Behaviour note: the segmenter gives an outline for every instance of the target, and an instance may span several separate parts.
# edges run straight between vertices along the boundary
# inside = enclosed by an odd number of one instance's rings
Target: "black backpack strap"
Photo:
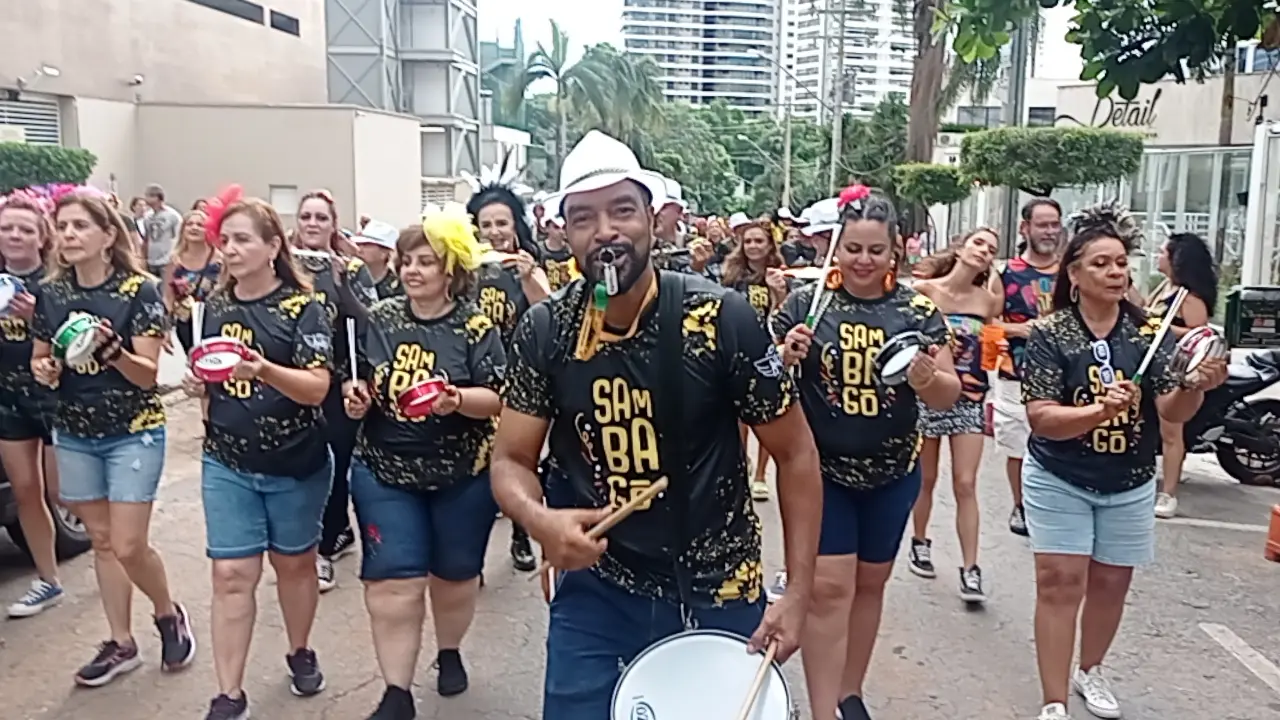
[[[686,482],[688,466],[682,431],[684,424],[683,393],[686,370],[684,362],[683,309],[686,284],[685,276],[680,273],[661,271],[659,275],[658,320],[658,362],[659,378],[656,402],[661,439],[659,451],[661,464],[666,472],[669,484],[666,493],[666,499],[671,509],[673,566],[683,619],[688,628],[691,624],[692,579],[684,556],[690,544],[688,523],[690,490]]]

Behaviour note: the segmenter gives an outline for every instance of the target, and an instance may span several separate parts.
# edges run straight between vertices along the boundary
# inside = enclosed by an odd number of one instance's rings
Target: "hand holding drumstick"
[[[561,519],[559,531],[554,530],[541,536],[551,538],[552,542],[543,544],[543,552],[548,557],[531,577],[543,577],[552,566],[564,570],[577,570],[592,566],[607,547],[607,541],[602,537],[605,533],[638,509],[648,503],[668,486],[667,478],[662,478],[619,508],[611,512],[606,508],[590,510],[549,510],[550,515]],[[588,525],[592,525],[585,534],[581,530]]]
[[[778,644],[775,640],[769,644],[758,668],[743,704],[737,716],[737,720],[748,720],[751,715],[768,675],[769,670],[773,663],[778,650]]]

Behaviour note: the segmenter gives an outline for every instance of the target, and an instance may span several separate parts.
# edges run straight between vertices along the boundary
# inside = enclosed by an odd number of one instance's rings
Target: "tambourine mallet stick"
[[[1143,375],[1159,350],[1164,338],[1169,331],[1173,321],[1177,316],[1180,306],[1186,297],[1188,291],[1184,288],[1180,288],[1176,294],[1167,311],[1156,334],[1153,339],[1151,345],[1137,371],[1131,381],[1136,385],[1140,384]]]
[[[346,330],[348,345],[351,378],[354,382],[358,375],[357,368],[356,331],[355,319],[348,317],[346,320]]]
[[[646,489],[592,527],[587,534],[590,539],[598,541],[604,534],[641,507],[653,500],[656,496],[667,488],[669,482],[665,477],[656,481]],[[550,570],[552,566],[549,562],[544,561],[530,579],[539,577]]]
[[[203,320],[204,310],[204,303],[199,301],[194,301],[192,305],[192,334],[198,340],[204,340]]]
[[[833,237],[829,244],[822,268],[821,275],[817,281],[818,285],[816,289],[805,319],[805,323],[808,328],[813,329],[817,321],[817,311],[823,295],[826,290],[826,280],[833,260],[838,238]]]
[[[775,658],[778,648],[778,644],[775,640],[769,644],[758,668],[743,704],[737,716],[737,720],[748,720],[756,703]]]

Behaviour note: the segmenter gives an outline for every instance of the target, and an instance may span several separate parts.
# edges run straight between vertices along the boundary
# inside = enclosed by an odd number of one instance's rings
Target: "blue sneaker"
[[[65,598],[65,592],[61,586],[38,578],[33,581],[29,590],[21,599],[9,606],[7,615],[11,618],[22,618],[34,616],[60,603]]]

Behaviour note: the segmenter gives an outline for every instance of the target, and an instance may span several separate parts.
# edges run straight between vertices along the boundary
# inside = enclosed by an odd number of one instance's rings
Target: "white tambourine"
[[[929,345],[928,337],[918,331],[907,331],[891,337],[881,348],[874,362],[879,381],[886,386],[896,386],[906,382],[908,370],[913,359]]]
[[[1181,381],[1192,376],[1204,361],[1212,359],[1223,359],[1228,356],[1229,351],[1223,338],[1215,331],[1207,326],[1190,330],[1178,343],[1170,361],[1170,372]]]
[[[24,282],[17,277],[9,274],[0,273],[0,318],[8,315],[12,301],[19,295],[26,291]]]

